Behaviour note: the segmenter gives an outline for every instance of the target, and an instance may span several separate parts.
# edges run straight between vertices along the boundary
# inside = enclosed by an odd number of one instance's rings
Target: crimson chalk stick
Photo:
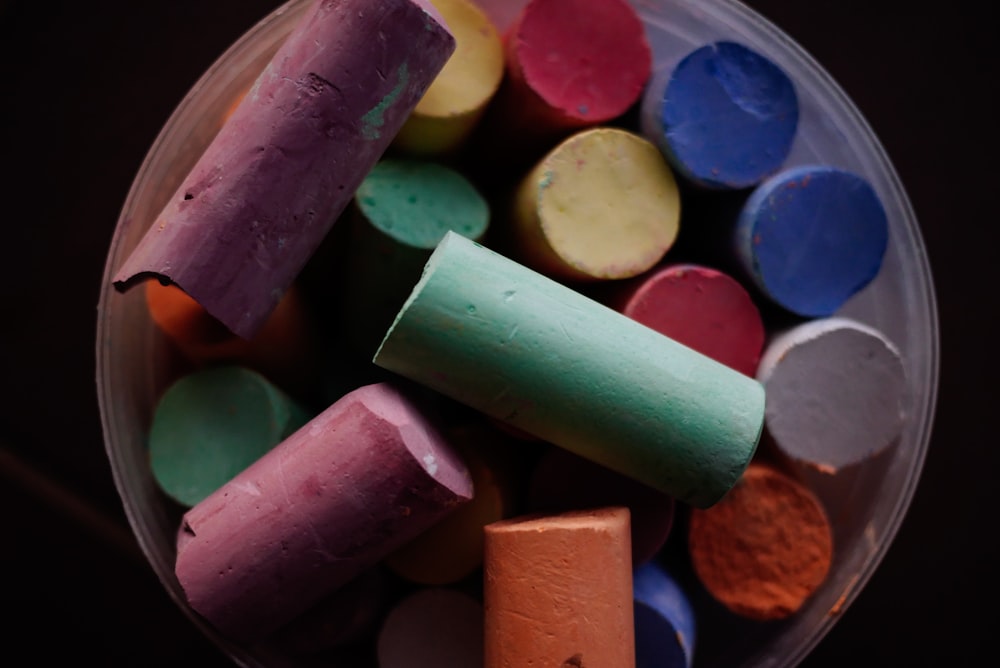
[[[784,619],[797,612],[825,580],[831,566],[833,549],[832,528],[823,507],[808,487],[789,475],[773,467],[755,462],[749,466],[737,484],[718,504],[708,509],[692,509],[688,529],[688,550],[695,573],[710,595],[734,614],[761,621]]]
[[[175,572],[191,607],[233,640],[248,641],[267,636],[472,498],[472,483],[468,471],[419,404],[397,387],[385,382],[362,387],[346,395],[184,515],[178,536]]]
[[[291,33],[116,274],[113,285],[122,292],[150,274],[181,287],[233,332],[247,339],[254,335],[320,244],[356,190],[454,50],[454,39],[427,0],[317,0]]]
[[[572,0],[530,0],[505,35],[507,70],[507,86],[499,93],[505,97],[500,106],[507,114],[506,121],[513,127],[540,134],[601,124],[620,116],[639,99],[651,73],[652,57],[642,20],[627,0],[594,0],[587,2]]]
[[[712,505],[735,483],[755,451],[763,424],[764,394],[761,384],[563,285],[451,231],[433,252],[422,276],[376,353],[375,364],[422,384],[457,401],[693,505]]]
[[[678,263],[661,267],[624,285],[613,301],[615,308],[627,316],[748,376],[754,377],[765,341],[765,327],[760,313],[747,290],[734,278],[718,270],[703,265]]]
[[[632,561],[630,552],[629,513],[625,507],[605,508],[548,515],[523,516],[488,525],[485,530],[484,595],[484,668],[506,668],[512,666],[600,666],[633,668],[635,661]]]
[[[386,617],[378,634],[376,650],[379,668],[483,668],[483,605],[471,596],[458,590],[439,587],[428,587],[411,593],[396,604]]]

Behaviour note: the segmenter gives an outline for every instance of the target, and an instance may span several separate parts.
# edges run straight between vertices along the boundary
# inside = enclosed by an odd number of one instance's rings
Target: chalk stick
[[[477,124],[499,88],[505,69],[503,44],[499,33],[491,20],[473,0],[431,0],[457,41],[454,54],[434,80],[398,133],[393,143],[394,148],[412,155],[427,157],[450,155],[460,148]]]
[[[342,286],[343,312],[342,325],[354,345],[368,358],[373,354],[419,276],[430,254],[447,231],[454,231],[476,241],[485,235],[490,223],[490,209],[486,200],[465,176],[448,166],[429,160],[386,158],[377,163],[361,184],[354,199],[348,272]]]
[[[660,261],[676,240],[680,221],[680,199],[673,173],[656,147],[635,133],[620,129],[601,127],[577,132],[554,148],[531,169],[518,186],[512,208],[512,234],[518,260],[547,275],[562,279],[585,281],[629,278],[643,273]]]
[[[449,232],[434,251],[420,279],[374,357],[375,363],[484,413],[694,505],[710,506],[730,488],[753,456],[763,423],[764,392],[757,382],[581,294],[457,234]]]
[[[673,263],[654,270],[625,284],[615,296],[612,305],[623,314],[748,376],[754,376],[765,341],[765,329],[760,312],[747,290],[733,277],[709,266],[687,263]]]
[[[472,484],[467,470],[418,403],[389,383],[363,386],[339,400],[184,515],[178,537],[175,573],[191,607],[222,633],[237,641],[258,640],[279,628],[472,498]]]
[[[202,501],[307,422],[313,414],[259,373],[239,365],[224,365],[196,371],[180,378],[167,388],[156,404],[148,437],[150,464],[154,478],[161,490],[181,505],[189,507]]]
[[[488,525],[485,530],[484,623],[484,668],[500,668],[511,666],[611,666],[629,668],[635,665],[635,647],[632,586],[632,564],[629,542],[629,516],[627,508],[614,507],[549,515],[523,516]]]
[[[629,508],[631,520],[631,551],[634,566],[645,563],[654,557],[665,544],[672,528],[676,504],[673,497],[561,448],[553,447],[543,454],[531,472],[527,496],[524,505],[527,512],[551,513],[611,506],[623,506]]]
[[[888,222],[886,212],[876,192],[864,178],[849,171],[827,166],[798,166],[780,172],[755,188],[741,210],[736,226],[735,243],[736,257],[744,273],[766,297],[790,312],[806,317],[832,316],[848,299],[868,285],[879,274],[888,242]]]
[[[150,227],[115,275],[114,286],[122,292],[149,275],[180,286],[234,333],[249,339],[256,332],[329,231],[365,175],[377,161],[455,48],[453,36],[432,16],[437,12],[424,0],[317,0],[296,26]]]
[[[831,564],[833,547],[831,526],[823,508],[809,489],[792,477],[770,466],[753,462],[727,496],[710,509],[691,509],[688,532],[688,550],[695,573],[710,595],[735,615],[762,621],[785,619],[796,613],[826,579]]]
[[[798,99],[793,83],[780,67],[761,54],[739,43],[720,41],[696,49],[671,68],[664,68],[653,77],[643,95],[640,116],[642,134],[658,145],[681,176],[696,186],[713,189],[739,189],[753,186],[780,169],[790,151],[797,132],[799,114]]]
[[[634,608],[636,643],[636,668],[691,668],[694,658],[696,639],[696,619],[694,610],[685,591],[674,577],[658,563],[647,563],[633,571]]]
[[[770,441],[788,458],[800,465],[831,474],[868,460],[886,449],[899,438],[904,422],[904,406],[907,380],[900,350],[882,332],[866,324],[845,317],[831,317],[809,321],[781,331],[768,344],[757,375],[766,392],[765,429]]]
[[[509,456],[505,457],[500,448],[509,449],[508,439],[495,434],[488,426],[460,425],[447,430],[450,441],[469,469],[475,491],[473,499],[387,557],[383,562],[392,572],[408,581],[425,585],[446,585],[455,583],[467,577],[483,564],[483,527],[511,515],[515,504],[514,483]]]
[[[481,668],[483,664],[483,605],[467,594],[457,590],[440,587],[431,587],[418,590],[398,602],[385,618],[377,638],[378,668]]]
[[[537,134],[602,124],[621,115],[639,99],[651,72],[652,58],[643,23],[633,7],[625,0],[595,0],[583,3],[572,0],[533,0],[528,2],[506,34],[507,84],[501,92],[505,98],[501,104],[510,127]]]
[[[317,376],[314,361],[319,343],[317,329],[296,283],[292,284],[256,334],[250,340],[238,337],[211,315],[196,301],[175,285],[164,285],[155,280],[147,280],[145,286],[145,299],[149,315],[160,331],[173,343],[183,356],[197,367],[227,362],[244,366],[258,371],[286,390],[305,392],[315,384]]]

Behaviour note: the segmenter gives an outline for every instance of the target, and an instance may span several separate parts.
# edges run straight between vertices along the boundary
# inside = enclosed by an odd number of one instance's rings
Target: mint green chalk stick
[[[374,357],[375,363],[513,426],[654,487],[698,508],[714,504],[733,486],[755,453],[764,421],[764,389],[755,381],[546,277],[457,234],[448,233],[438,245]]]
[[[194,506],[307,422],[313,415],[258,372],[236,365],[205,368],[182,377],[167,388],[155,408],[149,439],[150,464],[155,481],[165,493],[183,506]]]

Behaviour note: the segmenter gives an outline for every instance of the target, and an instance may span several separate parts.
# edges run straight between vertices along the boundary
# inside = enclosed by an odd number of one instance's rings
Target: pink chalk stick
[[[377,161],[455,49],[455,39],[424,0],[317,0],[280,48],[115,276],[114,287],[123,292],[148,275],[179,286],[233,332],[247,339],[255,334],[348,204],[364,177]]]
[[[175,572],[191,607],[233,640],[246,641],[265,637],[447,515],[473,495],[470,473],[417,403],[388,382],[364,386],[348,394],[185,514],[179,536]]]

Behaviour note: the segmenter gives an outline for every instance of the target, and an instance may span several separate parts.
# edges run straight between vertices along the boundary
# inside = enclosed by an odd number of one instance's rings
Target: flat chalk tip
[[[734,237],[736,256],[746,274],[767,298],[786,310],[804,317],[832,316],[850,298],[868,285],[879,274],[888,245],[889,229],[887,213],[873,187],[862,177],[849,171],[829,166],[805,165],[784,170],[759,185],[750,195],[739,214]]]
[[[766,391],[765,428],[769,443],[794,462],[822,472],[833,473],[871,459],[897,441],[904,425],[907,378],[902,354],[893,342],[876,328],[849,318],[835,316],[805,322],[777,333],[766,347],[757,376]]]
[[[687,543],[689,557],[697,578],[712,597],[735,615],[759,621],[786,619],[795,614],[827,579],[834,551],[832,526],[821,503],[808,487],[791,476],[772,466],[754,462],[746,469],[738,482],[721,501],[707,509],[692,509],[689,517]]]
[[[789,154],[797,132],[799,116],[798,98],[792,81],[780,67],[764,56],[737,42],[721,41],[698,48],[687,55],[673,68],[658,73],[644,92],[640,113],[642,132],[658,145],[682,177],[697,186],[709,189],[742,189],[752,186],[778,170]]]

